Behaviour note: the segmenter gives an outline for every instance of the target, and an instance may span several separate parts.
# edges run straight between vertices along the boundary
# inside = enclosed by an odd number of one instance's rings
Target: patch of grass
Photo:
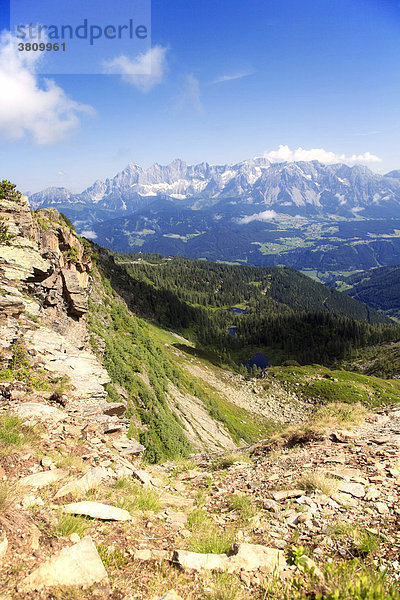
[[[379,536],[357,525],[344,523],[340,522],[332,528],[332,535],[342,539],[347,540],[350,546],[348,551],[355,557],[365,558],[368,556],[376,554],[381,545],[381,540]]]
[[[228,499],[228,503],[231,509],[237,512],[243,520],[247,521],[248,520],[255,515],[256,511],[255,507],[249,497],[242,494],[232,494]]]
[[[210,586],[213,590],[205,596],[206,600],[244,600],[245,598],[244,592],[236,576],[224,573],[214,575]]]
[[[12,508],[13,505],[16,501],[17,495],[15,487],[10,485],[8,482],[0,482],[0,515],[3,515]]]
[[[319,405],[305,425],[298,427],[289,427],[283,432],[274,437],[277,439],[282,438],[286,440],[285,445],[290,448],[299,445],[303,445],[312,443],[322,440],[327,431],[332,429],[339,428],[351,429],[362,423],[370,413],[368,409],[360,403],[351,404],[336,402]]]
[[[223,530],[214,525],[205,530],[201,530],[195,533],[189,541],[189,549],[194,552],[216,554],[221,554],[229,552],[235,540],[235,532],[232,528]]]
[[[235,531],[231,528],[223,530],[218,528],[212,519],[204,509],[196,509],[188,515],[188,528],[191,532],[192,536],[189,540],[189,548],[192,552],[218,554],[226,553],[230,550],[234,542],[235,536]]]
[[[212,464],[213,469],[216,470],[226,469],[238,462],[238,463],[251,462],[251,460],[248,455],[237,452],[231,452],[220,456],[215,459]]]
[[[153,490],[147,488],[138,482],[132,481],[126,478],[121,478],[115,482],[114,487],[118,500],[117,501],[118,506],[129,511],[136,510],[151,511],[158,512],[161,508],[161,502],[158,494]]]
[[[331,403],[348,404],[360,403],[368,407],[375,407],[400,401],[400,380],[387,380],[344,370],[334,370],[318,365],[310,365],[299,367],[272,367],[268,373],[274,378],[296,393],[325,404]]]
[[[74,470],[78,470],[82,472],[86,470],[86,467],[83,460],[78,456],[70,454],[64,456],[60,454],[58,454],[54,457],[55,463],[58,468],[71,468]]]
[[[74,533],[78,534],[81,538],[84,536],[89,526],[88,521],[84,517],[67,514],[61,514],[53,532],[56,537],[67,537]]]
[[[344,562],[327,563],[323,569],[325,580],[324,585],[310,573],[303,573],[285,581],[278,577],[266,578],[264,582],[262,600],[308,600],[312,598],[316,600],[400,600],[400,592],[394,583],[390,581],[387,571],[381,571],[362,562],[357,559]]]
[[[324,427],[325,429],[337,427],[343,427],[350,428],[361,424],[369,414],[368,409],[360,403],[350,404],[333,402],[329,404],[320,406],[313,415],[311,420],[314,426]]]
[[[189,470],[193,470],[198,468],[198,466],[193,460],[185,458],[179,458],[174,460],[174,463],[173,476],[177,476],[182,473]]]
[[[13,415],[7,413],[0,416],[0,453],[7,453],[8,454],[13,451],[18,450],[26,446],[33,444],[36,439],[36,434],[33,428],[31,427],[24,426],[19,418]]]
[[[308,492],[313,492],[318,490],[325,494],[329,496],[336,491],[338,484],[337,480],[327,475],[321,470],[314,471],[308,471],[304,472],[302,476],[298,479],[295,485],[300,489],[303,489]]]
[[[100,543],[97,547],[98,552],[102,561],[107,572],[123,569],[127,564],[128,560],[123,551],[113,546],[108,546],[104,543]]]

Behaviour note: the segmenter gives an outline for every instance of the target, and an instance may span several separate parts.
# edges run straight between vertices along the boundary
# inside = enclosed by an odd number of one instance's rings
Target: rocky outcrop
[[[13,238],[8,244],[0,246],[0,275],[2,287],[7,286],[8,297],[6,303],[0,304],[0,322],[7,344],[12,343],[15,332],[15,321],[19,319],[25,306],[25,312],[40,318],[41,322],[74,341],[85,342],[86,334],[81,318],[87,312],[90,281],[91,258],[86,248],[75,234],[69,227],[68,223],[60,213],[51,209],[31,213],[26,198],[22,197],[20,202],[0,200],[0,217],[4,219]],[[4,323],[9,327],[10,331],[7,336]]]
[[[104,401],[107,396],[104,387],[109,381],[108,374],[88,347],[88,336],[85,320],[91,283],[90,271],[92,266],[90,254],[64,217],[52,208],[31,213],[26,198],[22,197],[21,201],[0,200],[0,218],[4,219],[13,237],[6,245],[0,245],[0,343],[5,350],[10,349],[14,342],[23,338],[28,350],[47,371],[59,377],[66,377],[70,383],[72,395],[90,401]]]

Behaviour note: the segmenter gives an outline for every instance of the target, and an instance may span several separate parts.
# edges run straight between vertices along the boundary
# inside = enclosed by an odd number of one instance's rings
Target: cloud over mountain
[[[265,152],[264,156],[273,162],[309,161],[316,160],[324,164],[328,164],[343,163],[352,165],[355,164],[373,164],[380,163],[382,159],[368,151],[361,154],[355,154],[348,156],[345,154],[338,154],[334,152],[328,151],[322,148],[316,148],[308,150],[299,147],[294,150],[290,149],[288,145],[279,145],[278,150]]]

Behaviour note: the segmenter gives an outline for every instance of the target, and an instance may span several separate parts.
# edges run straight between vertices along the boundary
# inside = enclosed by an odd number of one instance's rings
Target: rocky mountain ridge
[[[242,218],[263,210],[271,210],[285,214],[313,215],[318,214],[357,215],[370,216],[382,210],[393,216],[399,217],[400,195],[400,184],[395,171],[384,175],[375,174],[366,167],[358,165],[351,167],[344,164],[325,165],[317,161],[272,163],[265,158],[256,158],[231,165],[211,165],[204,163],[190,166],[178,158],[165,167],[156,163],[146,170],[132,162],[113,178],[96,182],[80,194],[73,194],[64,188],[51,188],[31,195],[30,200],[33,208],[57,206],[69,209],[80,227],[85,223],[104,221],[106,216],[125,216],[144,208],[156,199],[170,200],[175,206],[194,210],[209,209],[216,214],[220,211],[229,211],[237,218]]]

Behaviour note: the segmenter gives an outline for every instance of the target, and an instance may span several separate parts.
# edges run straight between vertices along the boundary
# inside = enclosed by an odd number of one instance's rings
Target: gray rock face
[[[106,571],[91,537],[86,537],[76,544],[70,547],[64,549],[58,554],[50,559],[27,577],[19,587],[19,592],[26,592],[37,591],[47,587],[64,586],[90,586],[96,583],[108,583],[108,576]]]
[[[146,206],[149,197],[168,196],[173,201],[204,199],[205,189],[209,196],[222,200],[236,198],[241,200],[242,206],[251,201],[265,208],[292,205],[300,208],[307,207],[323,208],[325,204],[331,209],[334,202],[338,211],[358,207],[368,207],[372,202],[378,206],[389,204],[398,205],[400,201],[400,182],[398,178],[387,175],[377,175],[365,167],[357,165],[352,168],[344,164],[325,165],[316,161],[307,161],[271,163],[268,159],[262,157],[233,164],[212,165],[205,163],[190,165],[178,159],[165,166],[154,164],[146,170],[135,164],[130,164],[113,178],[96,182],[80,194],[72,194],[63,188],[53,188],[31,195],[32,206],[72,206],[77,203],[85,204],[84,218],[90,219],[90,212],[98,210],[113,210],[115,216]]]
[[[79,349],[62,335],[46,327],[42,327],[26,334],[26,339],[43,359],[45,369],[59,376],[67,375],[74,389],[73,395],[89,399],[104,400],[106,396],[104,385],[110,381],[109,376],[94,354]]]
[[[81,286],[76,271],[69,270],[64,268],[61,272],[65,288],[67,298],[70,304],[70,309],[71,313],[80,316],[86,313],[88,309],[88,299],[84,289]]]
[[[82,515],[88,516],[95,519],[117,521],[127,521],[132,519],[128,511],[109,505],[96,502],[86,501],[82,502],[72,503],[64,506],[63,511],[69,514]]]

